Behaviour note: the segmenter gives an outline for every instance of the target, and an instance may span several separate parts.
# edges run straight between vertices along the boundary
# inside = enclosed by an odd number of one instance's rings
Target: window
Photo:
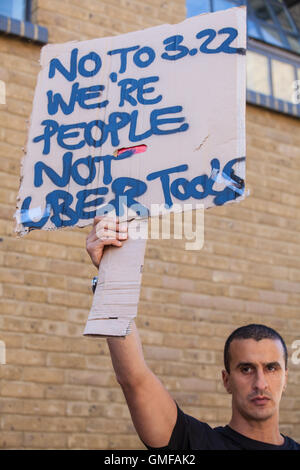
[[[243,5],[247,5],[247,33],[248,37],[247,54],[247,101],[259,105],[267,107],[296,116],[300,116],[300,0],[187,0],[187,16],[192,16],[202,13],[222,10]]]
[[[260,46],[249,41],[247,55],[247,89],[249,101],[259,104],[263,104],[278,110],[284,111],[294,115],[300,116],[300,103],[294,99],[295,93],[296,82],[298,78],[300,66],[300,60],[296,61],[290,56],[283,53],[279,54],[273,49],[268,51]]]
[[[258,93],[262,93],[268,95],[271,93],[269,79],[269,69],[268,58],[263,55],[256,52],[248,51],[247,54],[247,88],[254,91]]]
[[[298,31],[300,31],[300,4],[299,0],[285,0],[285,3],[297,27]]]
[[[44,44],[48,42],[48,29],[45,27],[31,23],[31,6],[32,0],[0,0],[0,34],[4,33],[5,34],[16,36]]]
[[[8,17],[19,20],[25,20],[29,19],[27,16],[27,1],[25,0],[0,0],[0,14],[5,16]]]
[[[293,83],[296,78],[294,68],[291,64],[274,59],[271,62],[272,69],[273,85],[273,90],[274,96],[285,101],[292,101]],[[288,83],[291,86],[287,86]]]
[[[248,0],[248,14],[254,23],[255,21],[258,31],[258,35],[255,37],[273,45],[299,53],[300,53],[300,33],[293,18],[284,2],[281,0]]]
[[[247,5],[247,18],[248,36],[265,42],[300,54],[300,6],[298,1],[292,0],[282,1],[284,0],[191,0],[187,0],[187,8],[188,16],[192,16],[200,13],[217,11],[243,5]]]

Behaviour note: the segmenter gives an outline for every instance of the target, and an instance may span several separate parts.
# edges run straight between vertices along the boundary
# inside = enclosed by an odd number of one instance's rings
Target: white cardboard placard
[[[150,217],[153,204],[178,205],[203,203],[206,208],[244,199],[245,159],[246,7],[239,7],[224,11],[196,16],[175,25],[165,25],[113,37],[45,46],[41,53],[41,67],[35,93],[25,157],[22,166],[21,183],[17,202],[16,231],[21,235],[34,228],[51,230],[66,226],[85,226],[91,223],[97,211],[103,213],[113,206],[121,216],[120,197],[127,197],[127,205],[133,209],[138,202]]]

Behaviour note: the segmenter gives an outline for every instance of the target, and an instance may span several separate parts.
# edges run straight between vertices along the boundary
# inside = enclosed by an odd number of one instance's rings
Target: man
[[[263,325],[250,325],[236,329],[227,339],[224,350],[224,358],[225,368],[222,372],[223,383],[228,393],[232,395],[232,418],[227,426],[214,428],[184,413],[145,362],[139,337],[135,324],[133,323],[132,333],[124,338],[112,337],[107,340],[116,377],[123,391],[138,435],[148,449],[169,450],[203,449],[218,450],[300,450],[300,444],[279,432],[279,404],[287,383],[287,348],[281,336],[274,330]],[[121,247],[127,236],[127,226],[107,217],[96,217],[93,228],[87,238],[87,250],[94,264],[98,269],[105,245]]]

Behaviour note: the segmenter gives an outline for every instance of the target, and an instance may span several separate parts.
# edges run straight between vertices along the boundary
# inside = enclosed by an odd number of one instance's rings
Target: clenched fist
[[[86,249],[92,261],[96,268],[99,268],[100,263],[103,253],[104,247],[107,245],[113,245],[117,247],[122,247],[122,242],[128,238],[128,229],[127,222],[119,222],[119,217],[113,218],[106,216],[95,217],[93,227],[86,240]]]

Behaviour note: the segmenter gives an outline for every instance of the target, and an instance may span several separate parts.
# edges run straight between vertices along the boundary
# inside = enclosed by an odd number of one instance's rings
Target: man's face
[[[282,345],[279,340],[267,339],[263,339],[259,341],[252,339],[236,339],[231,342],[229,350],[230,354],[230,373],[222,371],[224,385],[227,391],[232,394],[233,411],[241,415],[248,420],[260,421],[264,421],[278,413],[282,393],[286,386],[287,378],[287,372],[285,368],[284,353]]]

